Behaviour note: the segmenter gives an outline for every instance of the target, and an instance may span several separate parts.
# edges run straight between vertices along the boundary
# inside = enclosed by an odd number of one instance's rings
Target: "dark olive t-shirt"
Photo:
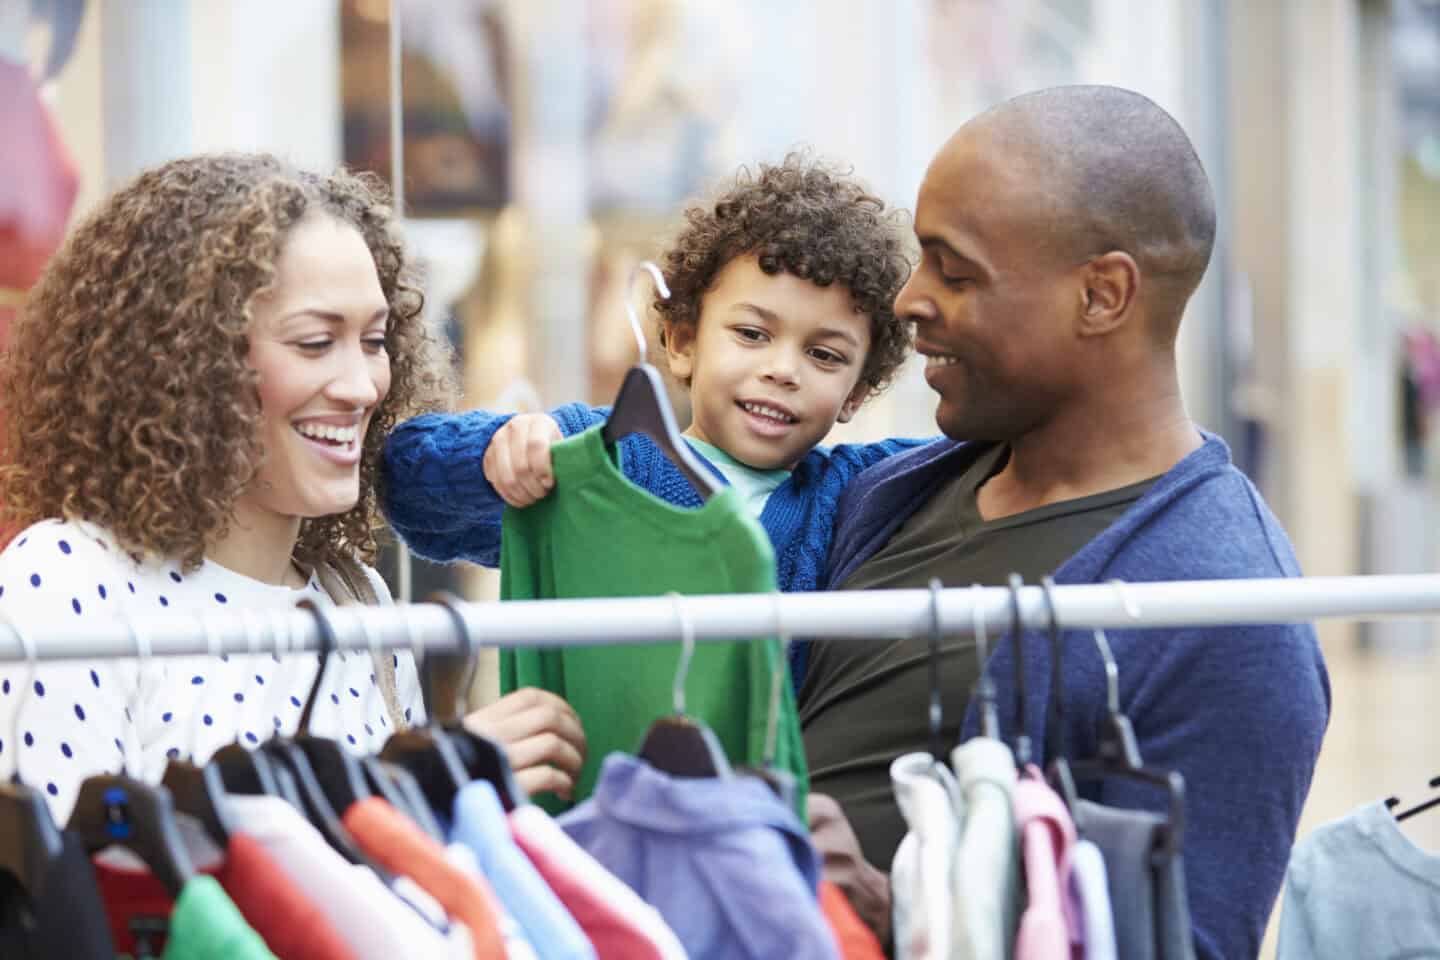
[[[928,639],[902,640],[820,640],[814,644],[798,703],[813,791],[832,795],[842,805],[870,862],[887,871],[906,829],[893,797],[888,771],[890,763],[902,754],[928,748]],[[1009,448],[1000,445],[981,452],[969,468],[939,487],[876,554],[856,568],[837,590],[924,589],[935,576],[946,586],[1004,586],[1013,571],[1032,584],[1056,569],[1117,519],[1151,486],[1153,479],[1108,492],[1054,504],[988,522],[981,518],[976,497],[982,484],[1005,465]],[[945,743],[955,743],[979,671],[972,638],[944,637],[940,648]]]

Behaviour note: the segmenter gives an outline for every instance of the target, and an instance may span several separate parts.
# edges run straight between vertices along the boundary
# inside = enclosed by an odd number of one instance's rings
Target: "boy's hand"
[[[496,432],[487,449],[482,464],[485,477],[505,502],[514,507],[526,507],[547,496],[554,486],[550,447],[564,438],[557,422],[547,414],[517,414]]]

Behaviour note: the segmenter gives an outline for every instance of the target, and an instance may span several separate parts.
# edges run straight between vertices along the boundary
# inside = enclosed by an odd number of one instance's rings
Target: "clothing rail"
[[[944,635],[972,635],[980,622],[993,640],[1012,625],[1010,589],[991,587],[920,590],[533,601],[456,605],[477,646],[543,647],[611,643],[658,643],[679,639],[685,622],[700,641],[786,634],[792,637],[898,638],[928,636],[935,610]],[[1363,620],[1440,615],[1440,575],[1414,575],[1056,586],[1053,593],[1058,620],[1064,629],[1271,624],[1334,618]],[[0,660],[293,652],[318,650],[320,633],[312,614],[304,610],[234,611],[213,614],[163,613],[81,629],[62,618],[16,620],[0,604]],[[327,612],[340,649],[409,648],[451,653],[463,650],[451,611],[434,603],[385,607],[340,606]],[[1042,629],[1049,624],[1049,609],[1041,588],[1029,585],[1019,591],[1020,615],[1027,628]]]

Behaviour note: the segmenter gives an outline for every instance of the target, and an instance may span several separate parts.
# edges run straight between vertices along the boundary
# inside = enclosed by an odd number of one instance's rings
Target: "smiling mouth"
[[[343,452],[353,450],[359,439],[360,431],[358,426],[343,427],[324,424],[302,423],[292,425],[294,430],[305,439]]]
[[[752,416],[786,426],[798,423],[798,417],[781,408],[766,404],[742,401],[737,401],[737,406]]]
[[[959,362],[958,358],[950,355],[925,355],[925,366],[926,370],[934,368],[954,365]]]

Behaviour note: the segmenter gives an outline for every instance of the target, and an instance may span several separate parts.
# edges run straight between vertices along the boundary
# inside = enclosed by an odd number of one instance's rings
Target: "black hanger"
[[[1393,815],[1398,823],[1425,811],[1440,805],[1440,795],[1437,795]],[[1396,796],[1391,796],[1384,801],[1387,809],[1393,812],[1396,807],[1400,805],[1400,799]],[[1440,775],[1429,780],[1428,785],[1429,789],[1440,789]]]
[[[365,774],[357,757],[348,752],[336,741],[311,735],[309,729],[311,715],[308,709],[303,712],[294,742],[304,753],[322,790],[336,812],[341,814],[357,801],[372,795]],[[312,615],[321,639],[321,666],[317,681],[323,674],[330,653],[339,647],[337,634],[327,612],[312,600],[306,599],[296,605]]]
[[[41,794],[18,782],[0,785],[0,872],[12,875],[20,887],[33,894],[42,888],[48,864],[61,856],[63,851],[61,835]]]
[[[1050,780],[1070,808],[1074,810],[1079,799],[1077,782],[1123,779],[1155,786],[1165,792],[1168,798],[1169,816],[1163,830],[1161,843],[1155,852],[1172,857],[1179,854],[1182,846],[1185,821],[1184,806],[1185,783],[1181,773],[1144,766],[1130,719],[1120,710],[1118,666],[1103,630],[1095,629],[1093,635],[1096,648],[1104,664],[1107,686],[1107,709],[1099,730],[1096,757],[1072,762],[1057,751],[1050,765]],[[1055,613],[1052,603],[1051,614],[1053,620]],[[1053,600],[1047,592],[1047,601]]]
[[[369,788],[393,807],[403,813],[433,839],[444,845],[447,840],[436,819],[416,778],[406,769],[383,761],[376,756],[367,756],[360,759]]]
[[[603,441],[611,447],[627,434],[640,433],[650,438],[675,465],[705,501],[724,487],[693,453],[681,436],[660,376],[655,367],[646,362],[646,344],[642,326],[628,297],[626,309],[639,350],[639,360],[625,375],[602,433]],[[631,289],[641,269],[649,270],[662,297],[668,298],[669,293],[659,269],[647,261],[636,266],[631,275]]]
[[[195,869],[179,832],[170,795],[165,788],[147,784],[124,775],[91,776],[82,783],[66,829],[76,835],[90,854],[112,846],[120,846],[133,852],[144,861],[172,898],[178,897],[186,882],[195,875]]]
[[[988,671],[989,650],[984,611],[980,601],[983,586],[977,583],[972,585],[972,620],[978,669],[976,682],[973,689],[973,695],[976,701],[981,735],[991,739],[1000,739],[1001,734],[998,716],[996,686]]]
[[[1017,766],[1023,769],[1031,760],[1031,743],[1027,731],[1027,695],[1024,662],[1024,626],[1019,601],[1020,591],[1024,584],[1023,579],[1018,573],[1011,573],[1008,582],[1012,617],[1011,624],[1015,680],[1014,702],[1016,719],[1014,753]]]
[[[682,651],[672,690],[674,713],[660,718],[653,723],[637,751],[637,756],[656,769],[673,777],[694,778],[730,777],[732,771],[722,745],[709,727],[685,714],[685,684],[695,645],[695,635],[693,625],[683,608],[680,596],[672,592],[671,597],[679,620],[682,637]]]
[[[222,850],[228,845],[230,836],[235,830],[233,816],[228,805],[227,796],[221,767],[214,765],[199,766],[177,759],[168,761],[161,784],[170,792],[175,811],[194,817],[200,821],[208,834]]]
[[[468,671],[457,692],[453,713],[456,721],[443,725],[443,731],[455,747],[470,780],[484,780],[492,784],[504,810],[508,812],[529,801],[527,795],[516,779],[504,749],[494,741],[470,730],[463,725],[464,699],[471,678]],[[473,638],[459,605],[463,601],[449,592],[442,591],[431,595],[431,601],[440,604],[452,618],[461,647],[460,655],[467,664],[473,665],[475,654]]]

